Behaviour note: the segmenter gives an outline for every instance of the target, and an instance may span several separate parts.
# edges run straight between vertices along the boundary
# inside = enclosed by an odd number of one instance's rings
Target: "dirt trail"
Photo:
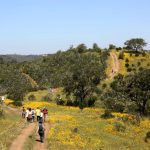
[[[38,135],[36,137],[36,142],[34,146],[33,150],[46,150],[47,148],[46,140],[44,140],[44,143],[41,143]],[[49,128],[49,124],[47,123],[43,124],[45,125],[45,130],[46,128],[45,133],[45,139],[48,135]]]
[[[9,150],[23,150],[23,148],[24,144],[27,139],[31,134],[35,128],[36,126],[36,124],[34,123],[30,123],[32,124],[29,124],[27,128],[23,129],[21,133],[13,142]]]
[[[116,75],[118,74],[119,70],[119,62],[116,54],[112,52],[110,52],[110,55],[112,59],[112,69],[110,74],[109,75],[110,78],[112,78]]]
[[[36,129],[36,125],[37,125],[36,123],[33,123],[29,124],[26,128],[22,130],[21,134],[15,139],[11,145],[10,149],[8,150],[23,150],[24,144],[29,136],[31,135],[32,132],[33,134],[33,130]],[[39,137],[39,135],[36,135],[36,139],[33,150],[45,150],[47,149],[46,142],[45,143],[46,139],[43,144],[42,142],[41,144]],[[49,124],[47,123],[44,124],[46,130],[45,131],[45,140],[46,138],[48,134],[49,128]]]

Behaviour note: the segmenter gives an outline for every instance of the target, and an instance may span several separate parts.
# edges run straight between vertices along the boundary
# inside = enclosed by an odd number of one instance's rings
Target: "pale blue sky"
[[[102,48],[106,47],[110,44],[113,43],[118,46],[122,46],[125,41],[131,38],[141,37],[145,39],[149,44],[146,49],[150,49],[150,0],[0,0],[0,54],[16,53],[19,54],[38,54],[53,53],[60,49],[63,50],[67,49],[71,45],[77,46],[80,43],[84,43],[90,48],[95,41]]]

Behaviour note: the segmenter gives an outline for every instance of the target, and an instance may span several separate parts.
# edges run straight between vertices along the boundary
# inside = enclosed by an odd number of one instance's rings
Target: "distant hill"
[[[4,59],[3,60],[8,62],[13,61],[21,62],[28,61],[33,61],[34,60],[42,57],[42,55],[22,55],[12,54],[14,55],[11,54],[9,55],[0,55],[0,58]]]

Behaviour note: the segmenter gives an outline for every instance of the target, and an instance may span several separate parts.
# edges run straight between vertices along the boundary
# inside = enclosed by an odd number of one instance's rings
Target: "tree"
[[[99,58],[93,55],[89,54],[86,55],[76,55],[74,60],[74,64],[70,65],[63,80],[62,81],[64,89],[64,90],[67,94],[68,95],[72,95],[76,97],[76,100],[80,101],[79,102],[79,106],[82,110],[83,109],[86,99],[87,98],[91,96],[97,89],[97,83],[98,85],[104,75],[104,71],[102,65],[99,60]]]
[[[111,85],[112,91],[113,92],[108,91],[110,92],[107,94],[113,93],[115,93],[116,96],[117,94],[117,102],[123,102],[125,108],[126,103],[129,102],[135,103],[137,107],[140,114],[146,114],[145,108],[146,110],[146,105],[148,101],[150,98],[150,78],[149,80],[150,74],[150,69],[147,69],[135,74],[136,75],[129,75],[124,77],[123,75],[118,75],[115,79]],[[112,96],[112,94],[111,94],[111,98]]]
[[[136,51],[136,52],[140,50],[143,50],[143,46],[144,48],[147,44],[144,39],[140,38],[134,38],[129,40],[128,40],[124,43],[128,48]]]
[[[93,43],[93,50],[97,52],[101,52],[101,48],[96,44],[98,43]]]
[[[87,50],[87,49],[86,45],[82,43],[83,44],[79,44],[76,48],[76,49],[78,53],[82,53]]]
[[[112,49],[116,49],[116,46],[112,44],[109,44],[109,49],[111,50]]]

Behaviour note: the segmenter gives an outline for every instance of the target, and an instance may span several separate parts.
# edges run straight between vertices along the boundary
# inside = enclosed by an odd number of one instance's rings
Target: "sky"
[[[106,48],[110,44],[114,44],[117,46],[124,46],[124,42],[132,38],[143,38],[148,43],[149,43],[146,49],[150,49],[150,0],[0,0],[0,54],[43,54],[54,53],[60,50],[64,50],[68,49],[72,45],[77,46],[78,44],[83,43],[87,45],[87,47],[92,47],[92,43],[96,43],[102,48]]]

